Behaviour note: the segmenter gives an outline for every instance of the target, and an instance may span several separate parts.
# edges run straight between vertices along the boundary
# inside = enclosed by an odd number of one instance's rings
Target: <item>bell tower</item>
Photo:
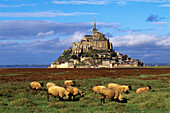
[[[94,27],[92,33],[93,31],[93,36],[97,36],[97,32],[96,25],[96,20],[94,16]]]

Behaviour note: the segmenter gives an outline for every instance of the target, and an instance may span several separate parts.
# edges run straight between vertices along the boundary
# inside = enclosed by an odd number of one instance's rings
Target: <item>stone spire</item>
[[[96,26],[96,20],[94,16],[94,26],[93,31],[97,31]]]

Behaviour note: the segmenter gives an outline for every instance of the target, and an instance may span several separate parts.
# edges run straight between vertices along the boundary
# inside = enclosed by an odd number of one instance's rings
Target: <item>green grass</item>
[[[170,76],[170,72],[169,74],[164,74],[152,75],[139,75],[139,77],[148,77],[161,76]]]
[[[1,76],[11,76],[18,75],[22,75],[20,74],[3,74],[5,75],[0,75]]]
[[[170,76],[170,72],[169,74],[164,74],[152,75],[139,75],[139,77],[148,77],[161,76]]]
[[[155,81],[147,80],[143,80],[128,78],[116,78],[118,79],[110,78],[98,78],[94,79],[90,79],[76,80],[77,86],[82,90],[86,92],[86,93],[85,97],[80,98],[80,100],[75,102],[71,101],[58,101],[60,100],[55,101],[53,97],[50,97],[50,101],[48,103],[47,99],[47,95],[45,89],[45,87],[42,87],[41,90],[36,91],[32,90],[29,89],[29,82],[12,83],[8,83],[4,84],[0,83],[0,111],[1,113],[6,112],[12,112],[10,113],[17,112],[27,113],[30,112],[40,112],[44,113],[51,112],[68,113],[66,112],[73,113],[78,112],[85,113],[98,113],[121,112],[125,112],[129,113],[133,112],[137,113],[144,112],[165,112],[170,112],[170,88],[168,82],[168,80],[163,81],[153,80]],[[98,84],[107,86],[107,84],[111,82],[112,82],[120,84],[127,84],[132,86],[132,91],[131,89],[130,94],[126,94],[122,93],[123,96],[127,99],[128,99],[127,103],[121,103],[113,101],[106,99],[106,103],[101,105],[100,101],[101,95],[97,94],[96,97],[92,91],[92,87]],[[136,89],[140,87],[146,87],[144,86],[148,85],[152,86],[152,90],[154,90],[154,92],[150,91],[150,92],[140,94],[136,94]],[[64,80],[58,80],[56,81],[51,81],[59,85],[63,85]],[[46,83],[50,81],[43,81],[44,82]]]
[[[116,70],[110,70],[112,71],[108,71],[111,72],[116,72]]]
[[[67,72],[61,72],[57,73],[52,73],[52,75],[59,75],[69,73]]]

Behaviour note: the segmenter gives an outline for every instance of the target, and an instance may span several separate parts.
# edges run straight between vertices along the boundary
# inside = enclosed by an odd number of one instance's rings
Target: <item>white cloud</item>
[[[159,40],[155,43],[159,46],[170,47],[170,36],[166,37],[162,37],[161,40]]]
[[[40,38],[51,33],[51,34],[55,32],[56,34],[61,35],[71,35],[75,32],[78,31],[82,32],[86,32],[87,33],[90,29],[90,34],[93,27],[93,22],[88,22],[70,23],[59,23],[51,21],[47,21],[25,20],[10,20],[8,21],[0,21],[0,39],[3,40],[20,40],[31,39],[35,39]],[[119,24],[117,23],[109,23],[97,22],[97,27],[98,29],[103,28],[115,28],[119,27]],[[41,34],[41,37],[36,37],[39,36],[40,36]]]
[[[58,44],[58,46],[64,46],[62,47],[67,46],[72,46],[72,42],[80,42],[81,38],[82,40],[83,38],[85,34],[86,33],[84,33],[77,31],[71,36],[71,37],[64,40],[61,40]]]
[[[145,54],[143,54],[142,57],[148,57],[153,56],[157,56],[157,54],[147,53]]]
[[[98,1],[94,0],[82,1],[77,1],[73,0],[71,1],[53,1],[53,3],[58,4],[78,4],[76,5],[85,4],[98,5],[103,5],[107,3],[107,1]]]
[[[51,31],[50,31],[43,33],[45,32],[40,32],[36,35],[37,37],[42,36],[51,35],[55,33],[53,30]]]
[[[0,13],[0,17],[49,17],[64,16],[71,16],[86,15],[96,15],[96,13],[83,12],[79,12],[67,13],[62,13],[48,12],[2,12],[4,13]]]
[[[118,36],[109,38],[111,42],[112,42],[114,47],[147,47],[152,46],[152,47],[156,46],[163,47],[170,47],[170,38],[169,36],[159,37],[159,39],[156,35],[146,34],[127,34],[129,35],[122,36]]]
[[[170,4],[162,4],[164,5],[159,5],[159,7],[170,7]]]
[[[124,2],[147,2],[160,3],[170,2],[170,0],[111,0],[114,1],[118,1],[123,3]]]
[[[166,25],[170,23],[166,22],[152,22],[152,24],[159,25]]]
[[[112,37],[110,39],[112,43],[113,41],[113,46],[117,47],[124,46],[128,46],[126,47],[131,46],[139,46],[151,43],[153,43],[154,40],[155,42],[155,36],[153,35],[139,34],[129,34],[124,36],[120,36]]]
[[[38,4],[25,4],[13,5],[8,5],[0,4],[0,7],[18,7],[29,6],[33,6]]]
[[[158,3],[166,3],[170,2],[170,0],[83,0],[85,1],[80,0],[76,1],[78,0],[72,0],[68,1],[52,1],[53,3],[58,4],[71,4],[80,5],[84,4],[97,5],[106,5],[111,3],[115,3],[121,5],[126,5],[130,2],[143,2]],[[169,4],[164,4],[166,5],[160,5],[160,7],[169,7]]]

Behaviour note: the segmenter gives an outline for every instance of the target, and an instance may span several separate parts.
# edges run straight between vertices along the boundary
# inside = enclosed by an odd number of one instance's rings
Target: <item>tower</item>
[[[93,31],[93,36],[96,36],[97,34],[96,23],[95,16],[94,19],[94,27],[92,33]]]

